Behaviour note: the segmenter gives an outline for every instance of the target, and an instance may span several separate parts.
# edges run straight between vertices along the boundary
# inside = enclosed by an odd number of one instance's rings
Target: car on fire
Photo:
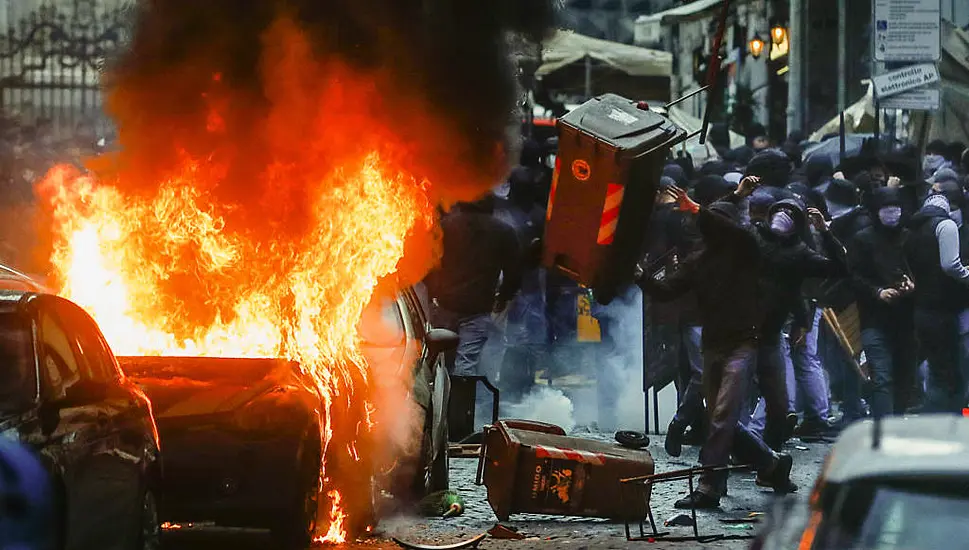
[[[122,370],[144,388],[153,401],[164,452],[165,488],[161,519],[168,523],[209,522],[224,526],[270,529],[278,544],[287,548],[306,548],[315,530],[320,504],[322,400],[316,385],[296,362],[279,359],[247,359],[183,357],[121,357]],[[424,411],[423,441],[408,482],[420,494],[448,487],[448,452],[445,413],[450,385],[442,354],[457,345],[456,334],[429,327],[426,294],[420,286],[402,291],[394,298],[373,303],[366,314],[382,318],[388,330],[360,330],[364,355],[389,357],[400,362],[399,368],[412,368],[414,383],[412,397]]]
[[[779,504],[753,545],[752,550],[788,550],[950,548],[966,548],[969,530],[965,519],[969,513],[969,419],[954,415],[924,415],[910,418],[889,418],[874,422],[859,422],[846,429],[833,447],[808,500],[789,499]]]
[[[0,381],[0,435],[16,440],[36,453],[49,475],[53,492],[54,514],[50,526],[58,550],[158,548],[160,532],[157,503],[161,484],[160,448],[150,402],[142,390],[125,377],[97,324],[80,306],[53,294],[26,276],[0,265],[0,359],[4,367]],[[16,502],[4,500],[4,517],[16,512]]]

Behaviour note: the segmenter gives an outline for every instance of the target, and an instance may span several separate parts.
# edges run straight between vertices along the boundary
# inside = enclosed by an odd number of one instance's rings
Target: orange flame
[[[325,473],[333,507],[325,541],[342,543],[371,502],[369,492],[361,490],[374,474],[374,413],[382,404],[373,402],[371,367],[360,352],[356,323],[375,294],[418,281],[432,265],[438,249],[435,208],[439,202],[469,199],[485,191],[458,169],[445,194],[419,174],[439,174],[461,165],[461,159],[440,158],[444,171],[413,160],[412,145],[397,135],[374,106],[385,104],[372,81],[379,76],[357,74],[336,63],[316,60],[296,27],[283,21],[267,36],[268,110],[251,109],[248,97],[223,88],[226,79],[217,73],[203,98],[211,113],[201,121],[173,115],[171,123],[189,143],[171,145],[170,129],[139,126],[136,134],[126,129],[124,113],[134,117],[138,111],[122,92],[112,97],[125,106],[119,124],[124,150],[108,162],[92,161],[90,174],[67,165],[54,167],[36,187],[52,230],[52,280],[58,293],[85,308],[100,326],[113,350],[120,355],[170,355],[224,357],[282,357],[298,361],[320,390],[324,423],[320,433],[325,465],[338,464],[338,471]],[[447,143],[448,129],[423,111],[417,99],[399,109],[427,135]],[[238,111],[247,111],[249,124],[240,130]]]
[[[346,516],[341,507],[341,496],[339,491],[331,490],[326,494],[331,500],[330,522],[328,530],[324,536],[317,539],[313,542],[318,542],[334,544],[341,544],[347,542],[346,531],[344,524]]]

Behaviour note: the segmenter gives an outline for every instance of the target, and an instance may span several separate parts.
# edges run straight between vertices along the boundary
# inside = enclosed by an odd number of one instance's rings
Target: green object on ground
[[[466,504],[464,500],[456,491],[445,490],[432,493],[423,498],[419,504],[419,511],[423,516],[432,517],[452,517],[462,515]]]

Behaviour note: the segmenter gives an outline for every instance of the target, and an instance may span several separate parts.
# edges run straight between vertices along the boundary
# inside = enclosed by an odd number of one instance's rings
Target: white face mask
[[[791,215],[784,211],[779,211],[772,215],[770,222],[770,230],[775,234],[781,236],[789,236],[795,231],[795,222]]]

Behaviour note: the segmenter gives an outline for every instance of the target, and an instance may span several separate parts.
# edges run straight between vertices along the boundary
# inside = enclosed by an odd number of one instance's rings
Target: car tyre
[[[449,489],[449,436],[446,422],[444,422],[444,432],[438,448],[437,455],[432,464],[431,469],[431,479],[430,488],[432,492],[445,490]]]
[[[160,525],[157,500],[153,491],[149,489],[143,493],[142,499],[137,549],[140,550],[159,550],[162,548],[161,537],[161,529]]]
[[[295,491],[295,502],[281,514],[276,525],[271,531],[278,548],[282,550],[303,550],[309,547],[317,526],[320,498],[320,490],[319,485],[321,461],[319,451],[307,452],[302,467],[302,474],[298,478],[298,486]],[[310,449],[314,448],[309,442],[305,442],[306,448]]]
[[[435,452],[433,433],[433,412],[428,410],[425,417],[421,450],[416,467],[416,473],[413,485],[413,494],[419,499],[435,491],[448,489],[448,470],[449,466],[448,447],[446,434],[437,451],[437,457],[434,456]]]

